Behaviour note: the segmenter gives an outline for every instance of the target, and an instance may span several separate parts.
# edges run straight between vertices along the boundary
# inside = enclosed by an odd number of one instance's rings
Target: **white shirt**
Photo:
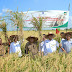
[[[54,52],[58,49],[56,48],[59,47],[59,43],[55,40],[51,39],[53,40],[48,40],[50,39],[46,40],[43,42],[42,43],[43,47],[42,45],[42,50],[40,51],[44,52],[44,55],[48,55],[46,54]]]
[[[18,41],[15,43],[16,42],[12,42],[10,45],[10,53],[18,53],[18,56],[21,57],[22,55],[20,45]]]

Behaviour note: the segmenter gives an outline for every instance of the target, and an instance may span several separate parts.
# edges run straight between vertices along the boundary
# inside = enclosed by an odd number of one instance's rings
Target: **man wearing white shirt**
[[[17,37],[15,35],[14,40],[15,41],[10,44],[10,54],[13,53],[18,53],[18,56],[21,57],[22,55],[20,45],[18,41],[17,42]]]
[[[56,40],[52,39],[56,36],[51,32],[49,32],[48,35],[44,36],[48,39],[43,42],[42,51],[41,49],[42,53],[42,57],[44,55],[48,55],[46,54],[54,52],[58,49],[56,48],[59,47],[59,44]]]

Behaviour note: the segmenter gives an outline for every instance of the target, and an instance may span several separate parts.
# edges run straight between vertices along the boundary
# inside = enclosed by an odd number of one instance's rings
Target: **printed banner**
[[[34,16],[35,17],[38,19],[40,17],[44,17],[45,19],[43,21],[43,28],[63,28],[68,26],[69,12],[69,11],[55,10],[50,10],[46,11],[30,11],[26,14],[26,18],[24,18],[25,22],[25,28],[32,27],[34,26],[31,24],[31,21]],[[25,11],[24,13],[26,13]]]

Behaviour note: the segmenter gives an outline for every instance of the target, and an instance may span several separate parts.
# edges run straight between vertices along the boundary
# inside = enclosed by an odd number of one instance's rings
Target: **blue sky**
[[[27,11],[30,7],[30,10],[68,10],[69,2],[70,4],[70,17],[72,14],[71,15],[72,9],[72,0],[0,0],[0,13],[2,13],[3,9],[10,9],[14,11],[16,11],[18,5],[19,12],[20,11]]]
[[[16,11],[16,10],[18,6],[18,10],[21,11],[29,11],[27,10],[34,11],[39,11],[52,10],[68,10],[69,2],[70,4],[70,15],[69,13],[70,19],[69,20],[72,20],[72,0],[0,0],[0,15],[1,15],[8,9],[13,10],[11,11]],[[70,21],[70,22],[71,22],[72,21]]]

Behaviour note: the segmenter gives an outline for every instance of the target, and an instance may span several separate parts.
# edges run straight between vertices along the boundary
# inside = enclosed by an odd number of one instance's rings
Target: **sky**
[[[69,17],[70,15],[69,19],[69,23],[72,23],[71,21],[72,19],[72,0],[0,0],[0,16],[4,14],[4,11],[5,13],[7,9],[9,9],[13,11],[16,11],[18,6],[18,10],[19,12],[24,11],[22,12],[27,11],[29,10],[30,11],[40,11],[53,10],[63,10],[67,11],[69,6],[69,2],[70,4],[70,8]],[[68,26],[72,26],[71,24]]]

